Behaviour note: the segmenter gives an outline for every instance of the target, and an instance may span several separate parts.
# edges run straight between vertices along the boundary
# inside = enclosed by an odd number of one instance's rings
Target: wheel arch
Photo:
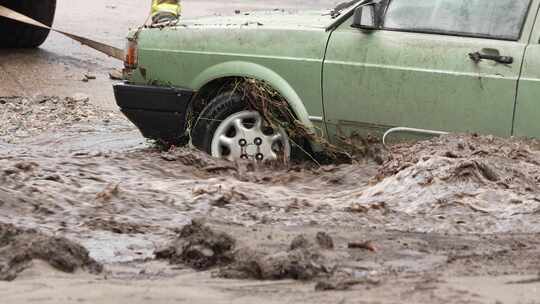
[[[254,63],[238,61],[231,61],[212,66],[206,69],[197,76],[191,84],[191,88],[193,88],[198,92],[195,98],[202,96],[206,97],[220,87],[229,81],[245,77],[255,79],[266,82],[285,98],[296,117],[304,126],[314,131],[314,127],[309,118],[309,115],[301,99],[292,86],[282,77],[274,71],[264,66]]]

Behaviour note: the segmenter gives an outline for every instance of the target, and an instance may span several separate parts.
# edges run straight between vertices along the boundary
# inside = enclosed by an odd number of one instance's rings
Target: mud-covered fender
[[[289,83],[278,74],[272,70],[264,66],[254,63],[238,61],[229,61],[212,66],[206,69],[197,76],[193,81],[190,87],[198,91],[207,84],[217,79],[228,77],[247,77],[259,80],[264,81],[270,85],[286,99],[297,118],[308,128],[314,131],[314,127],[309,118],[309,115],[302,101],[296,92]]]

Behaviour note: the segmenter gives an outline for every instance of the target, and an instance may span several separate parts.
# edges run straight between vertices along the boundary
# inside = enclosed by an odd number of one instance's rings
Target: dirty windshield
[[[517,40],[520,35],[522,26],[531,0],[436,0],[432,1],[418,0],[392,0],[387,11],[384,24],[386,28],[414,31],[423,31],[489,37],[504,39]]]

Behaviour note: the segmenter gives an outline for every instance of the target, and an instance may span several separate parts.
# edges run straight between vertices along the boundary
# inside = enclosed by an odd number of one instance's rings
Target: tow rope
[[[13,20],[38,27],[50,30],[62,34],[87,46],[98,51],[116,59],[124,61],[124,51],[118,48],[96,41],[83,37],[76,35],[52,28],[29,17],[8,8],[0,5],[0,17],[4,17]]]

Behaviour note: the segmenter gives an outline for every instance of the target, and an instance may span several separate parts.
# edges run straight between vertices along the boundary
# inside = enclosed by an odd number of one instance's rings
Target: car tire
[[[232,92],[226,92],[220,94],[213,98],[203,110],[200,115],[191,131],[191,143],[197,148],[215,157],[235,160],[239,158],[250,159],[261,161],[266,160],[283,160],[288,161],[291,156],[291,151],[290,142],[287,134],[283,129],[275,130],[263,126],[262,117],[258,112],[250,110],[247,103],[240,94]],[[227,140],[226,146],[222,147],[218,136]],[[237,125],[233,122],[242,121],[241,132],[239,132]],[[230,150],[228,156],[223,150]],[[258,115],[260,124],[257,123]],[[257,139],[262,139],[258,144]],[[241,145],[244,139],[245,144]],[[276,149],[276,143],[279,149]],[[278,137],[277,141],[273,140]]]
[[[49,30],[40,28],[5,18],[0,18],[0,47],[5,48],[32,48],[37,47],[43,43],[49,34]],[[51,26],[53,22],[56,6],[56,0],[0,0],[0,5],[7,7],[36,20],[46,25]]]

